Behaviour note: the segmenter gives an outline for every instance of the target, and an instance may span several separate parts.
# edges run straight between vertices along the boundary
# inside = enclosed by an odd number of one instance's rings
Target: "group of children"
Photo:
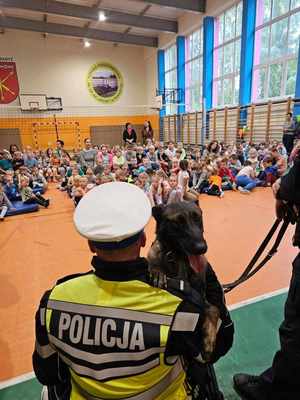
[[[223,197],[226,190],[238,190],[245,195],[258,186],[269,186],[286,171],[288,164],[286,151],[282,143],[260,144],[243,143],[228,145],[214,141],[205,147],[195,146],[184,146],[180,143],[169,142],[166,146],[160,142],[153,142],[149,139],[145,145],[128,144],[124,147],[103,145],[93,147],[90,140],[86,138],[84,150],[70,152],[64,151],[64,142],[58,139],[55,149],[37,152],[28,147],[22,152],[13,144],[9,150],[0,151],[0,217],[2,221],[9,208],[13,208],[12,201],[20,199],[24,203],[35,202],[45,207],[49,207],[49,201],[42,196],[49,182],[55,182],[60,190],[65,191],[73,201],[76,206],[85,194],[95,186],[114,181],[128,182],[137,185],[147,194],[152,206],[185,200],[198,202],[199,194],[204,193],[215,196]]]
[[[24,204],[31,204],[36,203],[46,208],[48,207],[50,203],[49,199],[45,199],[42,195],[46,190],[48,185],[44,170],[39,166],[37,159],[37,154],[29,147],[22,153],[15,145],[11,145],[10,150],[0,150],[0,221],[3,221],[8,211],[15,211],[14,203],[20,201]]]

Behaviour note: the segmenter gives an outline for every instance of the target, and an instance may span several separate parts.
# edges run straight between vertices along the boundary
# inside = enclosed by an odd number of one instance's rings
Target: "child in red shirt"
[[[219,175],[222,179],[222,186],[223,190],[232,190],[234,187],[235,182],[235,178],[232,172],[228,166],[228,160],[229,159],[225,158],[221,160],[219,164]]]

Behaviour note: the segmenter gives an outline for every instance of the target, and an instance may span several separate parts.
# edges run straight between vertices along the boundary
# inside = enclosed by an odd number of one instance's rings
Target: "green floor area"
[[[224,359],[220,360],[217,366],[217,372],[219,383],[225,395],[225,400],[237,400],[238,398],[231,387],[232,375],[239,372],[245,372],[253,374],[259,373],[270,366],[274,352],[278,349],[279,344],[278,335],[278,327],[281,322],[283,314],[283,305],[287,295],[280,295],[233,311],[232,315],[235,322],[236,331],[235,342],[233,349]],[[0,400],[40,400],[41,387],[36,380],[32,380],[4,389],[0,391]]]
[[[234,345],[229,354],[218,362],[216,370],[219,383],[225,395],[225,400],[234,400],[239,399],[232,388],[232,377],[235,373],[244,372],[252,374],[258,374],[262,372],[271,365],[274,353],[279,349],[279,343],[278,328],[282,321],[284,309],[284,303],[286,299],[286,294],[284,294],[256,303],[243,307],[232,312],[232,316],[234,320],[236,333]]]

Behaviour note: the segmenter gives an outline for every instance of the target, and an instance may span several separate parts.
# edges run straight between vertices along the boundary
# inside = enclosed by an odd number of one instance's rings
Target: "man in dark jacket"
[[[293,268],[291,281],[287,299],[285,306],[285,313],[284,320],[280,327],[279,331],[281,348],[274,357],[272,366],[259,376],[253,376],[245,374],[240,374],[233,376],[234,388],[243,400],[296,400],[300,399],[300,293],[300,252],[293,263]],[[294,246],[300,247],[300,222],[299,218],[300,200],[300,159],[299,154],[294,164],[289,173],[276,182],[273,187],[276,198],[276,212],[279,219],[286,217],[287,211],[287,204],[293,205],[298,217],[294,239]]]

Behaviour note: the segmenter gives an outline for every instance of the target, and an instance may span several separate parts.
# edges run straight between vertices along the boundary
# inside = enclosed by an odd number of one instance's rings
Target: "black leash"
[[[245,282],[263,268],[266,263],[270,261],[273,256],[277,253],[279,246],[285,234],[290,223],[294,222],[288,215],[283,221],[283,222],[277,218],[274,224],[252,259],[242,274],[238,279],[231,283],[223,285],[224,291],[226,294],[236,287]],[[255,267],[256,264],[259,259],[279,227],[282,222],[282,224],[274,244],[271,249],[261,262]]]

